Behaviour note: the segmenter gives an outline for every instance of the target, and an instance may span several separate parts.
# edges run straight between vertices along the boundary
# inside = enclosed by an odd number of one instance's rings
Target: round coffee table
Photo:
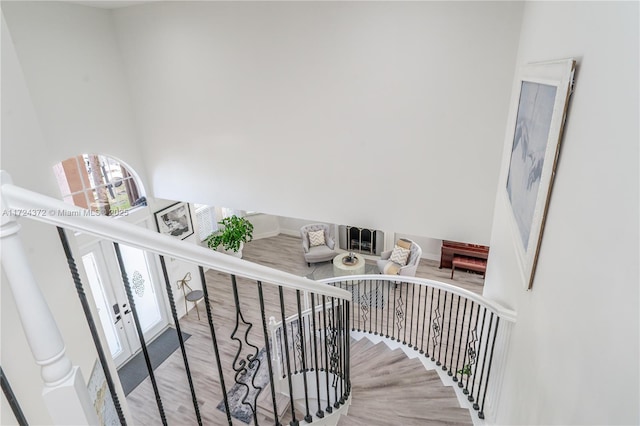
[[[361,275],[365,274],[365,259],[360,255],[354,255],[357,261],[353,264],[345,264],[342,260],[348,257],[348,253],[343,253],[336,256],[333,260],[333,268],[334,276],[357,275]]]

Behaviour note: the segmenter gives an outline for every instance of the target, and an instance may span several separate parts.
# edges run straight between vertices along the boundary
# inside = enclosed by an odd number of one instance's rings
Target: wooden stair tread
[[[458,400],[453,389],[443,385],[436,371],[427,371],[418,358],[409,359],[401,349],[392,350],[383,343],[374,344],[364,338],[356,342],[352,341],[352,402],[347,416],[342,416],[337,424],[342,426],[427,425],[471,425],[472,421],[468,410],[460,407]]]

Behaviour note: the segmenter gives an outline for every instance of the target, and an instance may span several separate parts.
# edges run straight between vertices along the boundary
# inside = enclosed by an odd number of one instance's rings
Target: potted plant
[[[222,219],[218,224],[223,226],[223,230],[218,230],[207,237],[206,242],[208,247],[214,250],[221,246],[226,253],[242,258],[242,250],[244,243],[251,241],[253,237],[253,224],[245,218],[234,215]]]

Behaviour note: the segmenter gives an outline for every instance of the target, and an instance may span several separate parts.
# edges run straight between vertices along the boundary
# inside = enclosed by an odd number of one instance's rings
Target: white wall
[[[3,16],[2,27],[2,168],[10,170],[15,181],[29,188],[36,188],[45,193],[53,193],[57,188],[47,156],[47,143],[38,125],[35,108],[32,103]],[[91,346],[86,347],[86,342],[92,340],[87,328],[77,328],[77,318],[83,318],[83,314],[61,247],[55,228],[21,220],[21,233],[31,265],[38,265],[33,270],[35,279],[40,283],[44,295],[52,310],[58,314],[58,324],[66,344],[67,354],[73,363],[80,366],[85,379],[89,377],[96,355]],[[44,404],[41,395],[43,386],[39,368],[35,363],[21,327],[14,300],[3,270],[0,292],[1,305],[0,318],[2,341],[0,356],[3,369],[30,424],[52,424]],[[4,403],[0,415],[0,425],[18,424]]]
[[[639,325],[638,222],[639,214],[638,51],[638,3],[552,2],[528,2],[525,7],[518,59],[518,64],[569,57],[578,58],[575,93],[572,98],[533,289],[527,293],[521,283],[513,248],[506,208],[501,199],[497,199],[491,239],[491,260],[488,267],[484,294],[517,310],[518,318],[513,333],[498,420],[503,424],[639,424]],[[505,182],[502,175],[499,194]]]
[[[133,125],[133,117],[109,11],[55,2],[2,2],[2,149],[1,168],[9,172],[17,185],[55,197],[60,197],[52,167],[56,163],[74,155],[90,152],[112,155],[125,161],[147,180]],[[73,363],[80,366],[85,379],[89,378],[96,356],[87,327],[78,327],[78,321],[84,317],[55,228],[21,220],[21,233],[34,274],[57,321],[66,344],[67,352]],[[2,366],[8,376],[30,424],[52,424],[41,397],[42,383],[39,369],[34,362],[22,331],[8,284],[3,274],[1,297]],[[12,413],[3,407],[0,420],[2,425],[15,424]]]
[[[520,2],[161,2],[114,10],[115,26],[128,75],[147,166],[157,196],[294,217],[314,217],[324,221],[480,243],[488,243],[522,7]]]

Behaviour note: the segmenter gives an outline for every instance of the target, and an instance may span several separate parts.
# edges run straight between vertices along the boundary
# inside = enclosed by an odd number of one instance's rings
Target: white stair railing
[[[236,290],[235,276],[243,277],[257,282],[262,299],[262,284],[280,291],[281,302],[283,289],[290,289],[299,294],[312,294],[334,301],[342,306],[350,300],[350,292],[220,253],[166,236],[129,223],[95,215],[89,211],[14,185],[8,173],[0,171],[1,186],[0,197],[3,213],[0,225],[0,237],[2,244],[2,264],[12,290],[16,306],[34,359],[41,367],[41,374],[44,385],[43,397],[54,423],[59,425],[78,424],[95,425],[98,420],[87,391],[86,383],[79,370],[65,354],[65,346],[56,322],[34,277],[19,236],[18,216],[32,220],[98,237],[119,244],[123,244],[163,256],[167,256],[199,266],[203,277],[202,267],[230,274]],[[213,325],[209,314],[209,320],[213,335]],[[194,395],[194,404],[197,411],[197,402]],[[239,313],[240,306],[238,302],[236,308]]]

